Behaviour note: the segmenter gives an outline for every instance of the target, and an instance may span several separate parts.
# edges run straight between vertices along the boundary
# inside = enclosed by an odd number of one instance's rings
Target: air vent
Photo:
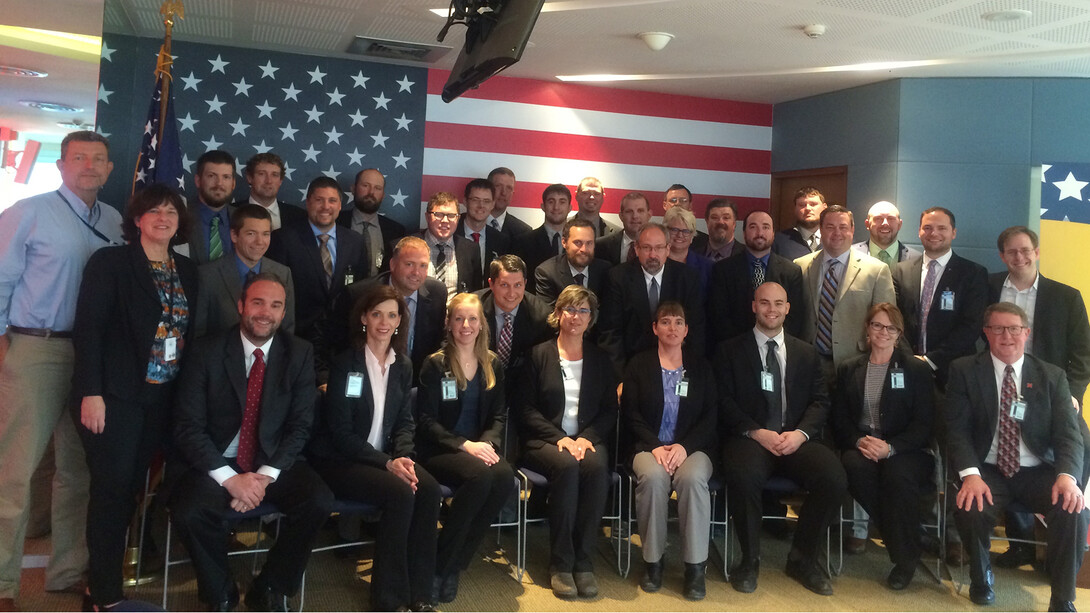
[[[41,78],[46,77],[49,73],[14,66],[0,65],[0,76],[29,77],[34,77]]]
[[[20,100],[20,104],[28,107],[35,108],[45,111],[52,112],[75,113],[83,112],[82,108],[50,102],[27,100]]]
[[[356,36],[347,49],[347,53],[375,58],[426,63],[434,63],[447,54],[452,48],[442,46]]]

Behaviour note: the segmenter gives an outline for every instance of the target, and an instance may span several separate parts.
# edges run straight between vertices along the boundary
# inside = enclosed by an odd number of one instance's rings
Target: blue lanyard
[[[73,206],[67,198],[58,189],[56,193],[66,204],[70,210],[77,218],[84,225],[99,238],[110,245],[119,245],[116,243],[107,237],[97,229],[86,221],[83,217],[78,214]]]

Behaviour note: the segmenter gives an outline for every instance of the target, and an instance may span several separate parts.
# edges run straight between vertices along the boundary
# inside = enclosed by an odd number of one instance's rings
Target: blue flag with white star
[[[1090,225],[1090,191],[1087,187],[1090,183],[1090,163],[1055,163],[1042,165],[1041,206],[1041,220],[1068,221]]]
[[[171,82],[170,65],[166,64],[165,69],[157,71],[157,76],[143,133],[133,184],[133,192],[153,183],[163,183],[181,192],[185,187],[183,178],[182,157],[174,111],[173,95],[168,86],[166,111],[165,115],[161,115],[164,84]],[[162,138],[158,137],[162,125]]]

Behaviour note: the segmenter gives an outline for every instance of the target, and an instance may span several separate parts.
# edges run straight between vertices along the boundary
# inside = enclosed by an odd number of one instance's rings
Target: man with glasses
[[[456,234],[470,240],[477,246],[482,265],[482,276],[488,272],[488,267],[494,259],[509,252],[509,238],[488,223],[494,207],[494,184],[488,180],[479,178],[471,181],[466,185],[464,193],[466,210],[457,227]]]
[[[438,192],[430,198],[426,211],[427,228],[419,233],[419,237],[424,239],[430,250],[431,261],[427,275],[444,283],[448,291],[447,302],[458,293],[475,291],[483,286],[483,271],[479,247],[470,240],[455,234],[459,215],[457,198],[449,192]]]
[[[690,190],[685,186],[681,184],[673,184],[664,192],[663,201],[663,213],[676,206],[693,213],[693,198]],[[706,243],[708,236],[705,232],[696,231],[693,241],[693,245],[702,245]],[[703,249],[699,249],[697,252],[703,255]]]

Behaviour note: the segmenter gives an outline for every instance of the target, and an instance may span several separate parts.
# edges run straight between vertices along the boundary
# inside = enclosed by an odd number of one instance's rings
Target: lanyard
[[[68,206],[70,210],[77,218],[84,225],[99,238],[110,245],[116,245],[119,243],[116,243],[107,237],[76,212],[75,208],[59,189],[55,192]]]

